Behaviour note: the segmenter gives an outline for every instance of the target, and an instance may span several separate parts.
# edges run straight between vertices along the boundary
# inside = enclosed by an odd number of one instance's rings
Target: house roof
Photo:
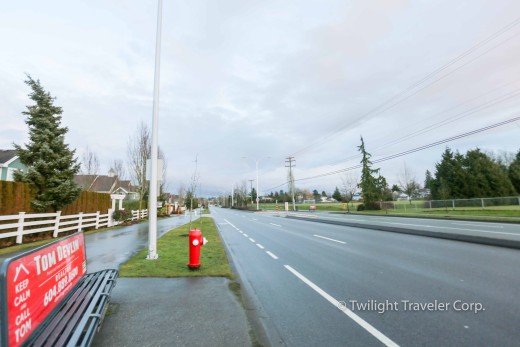
[[[17,154],[16,150],[0,150],[0,165],[2,164],[6,164],[17,156]]]
[[[119,187],[123,189],[127,192],[134,192],[136,191],[134,186],[130,183],[132,182],[128,180],[121,180],[123,181],[119,181],[119,183],[118,187]]]
[[[75,175],[73,179],[74,182],[84,190],[88,190],[96,178],[98,176],[94,175]]]
[[[97,175],[74,175],[74,182],[84,190],[87,190],[95,192],[105,192],[112,193],[118,190],[122,190],[125,194],[130,193],[136,193],[136,187],[132,185],[131,181],[125,180],[120,181],[117,176]]]
[[[111,192],[117,180],[117,177],[102,176],[98,176],[94,182],[93,183],[90,190],[92,191],[99,192]]]

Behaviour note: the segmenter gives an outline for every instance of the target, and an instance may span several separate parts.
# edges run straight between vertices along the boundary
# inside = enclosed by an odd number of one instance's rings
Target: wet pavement
[[[93,342],[92,347],[111,346],[233,346],[246,347],[252,345],[249,334],[249,328],[245,310],[228,287],[229,280],[225,278],[197,277],[199,278],[119,278],[112,294],[110,310]]]
[[[88,272],[94,272],[109,268],[113,268],[118,269],[120,265],[125,262],[142,249],[148,246],[148,222],[125,227],[117,228],[103,232],[96,233],[85,236],[87,263],[87,268]],[[158,220],[157,227],[157,239],[172,229],[190,222],[190,216],[180,215]],[[199,216],[193,215],[192,221],[196,220]]]
[[[226,278],[198,277],[200,278],[118,278],[111,295],[110,307],[101,327],[93,342],[94,346],[252,346],[249,325],[245,309],[229,287],[230,281]],[[136,253],[148,246],[148,222],[129,226],[111,229],[85,236],[88,273],[110,268],[118,268]],[[190,216],[183,215],[158,220],[157,233],[158,238],[172,229],[190,222]],[[191,219],[194,225],[199,216],[193,215]],[[190,226],[186,226],[186,234]],[[14,256],[10,254],[5,257]]]

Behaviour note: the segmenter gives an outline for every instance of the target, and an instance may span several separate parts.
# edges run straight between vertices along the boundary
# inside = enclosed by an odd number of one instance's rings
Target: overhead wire
[[[421,91],[445,78],[464,67],[510,40],[520,34],[520,32],[504,40],[498,44],[485,51],[473,59],[467,62],[416,90],[411,94],[405,95],[425,83],[433,77],[466,57],[478,49],[511,29],[520,23],[520,17],[519,17],[488,37],[474,45],[447,63],[431,72],[392,97],[371,110],[359,116],[354,122],[350,122],[336,130],[308,144],[291,155],[295,156],[301,154],[326,142],[334,136],[344,131],[346,127],[356,124],[365,117],[380,114],[405,101]]]
[[[376,150],[383,148],[387,148],[390,146],[397,144],[426,133],[456,121],[473,114],[484,110],[520,95],[520,89],[516,89],[506,94],[497,97],[479,105],[477,105],[469,109],[460,112],[443,120],[432,124],[393,140],[380,145],[373,149]],[[361,154],[356,154],[343,159],[340,161],[330,165],[336,165],[352,159],[358,158]],[[435,114],[433,116],[441,114],[453,109],[460,107],[460,104],[447,110],[442,111]],[[468,103],[465,102],[461,104]]]
[[[371,162],[375,164],[393,159],[440,145],[449,142],[473,135],[479,133],[499,127],[508,124],[516,122],[520,120],[520,114],[516,114],[515,117],[474,130],[454,136],[425,145],[408,150],[398,153],[374,160]],[[353,166],[328,172],[316,175],[298,179],[293,180],[295,181],[303,181],[315,179],[333,175],[357,169],[361,168],[363,164],[359,164]],[[286,185],[287,181],[283,183],[265,190],[270,191]]]

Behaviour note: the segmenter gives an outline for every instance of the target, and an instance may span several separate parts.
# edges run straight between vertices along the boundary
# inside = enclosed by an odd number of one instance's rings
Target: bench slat
[[[63,299],[63,305],[58,308],[52,317],[48,317],[44,326],[35,333],[36,336],[34,340],[29,342],[28,346],[89,346],[100,325],[108,306],[109,297],[118,275],[118,270],[109,269],[85,275],[67,297]]]

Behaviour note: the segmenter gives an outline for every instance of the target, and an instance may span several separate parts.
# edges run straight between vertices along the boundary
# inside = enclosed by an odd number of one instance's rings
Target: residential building
[[[0,150],[0,180],[9,181],[14,181],[14,173],[18,170],[23,172],[27,172],[27,166],[22,163],[17,155],[16,150]]]
[[[95,192],[121,195],[125,195],[125,199],[132,200],[139,200],[139,194],[129,180],[119,180],[118,175],[117,177],[112,169],[108,172],[108,175],[74,175],[74,182],[82,188],[83,190]]]

